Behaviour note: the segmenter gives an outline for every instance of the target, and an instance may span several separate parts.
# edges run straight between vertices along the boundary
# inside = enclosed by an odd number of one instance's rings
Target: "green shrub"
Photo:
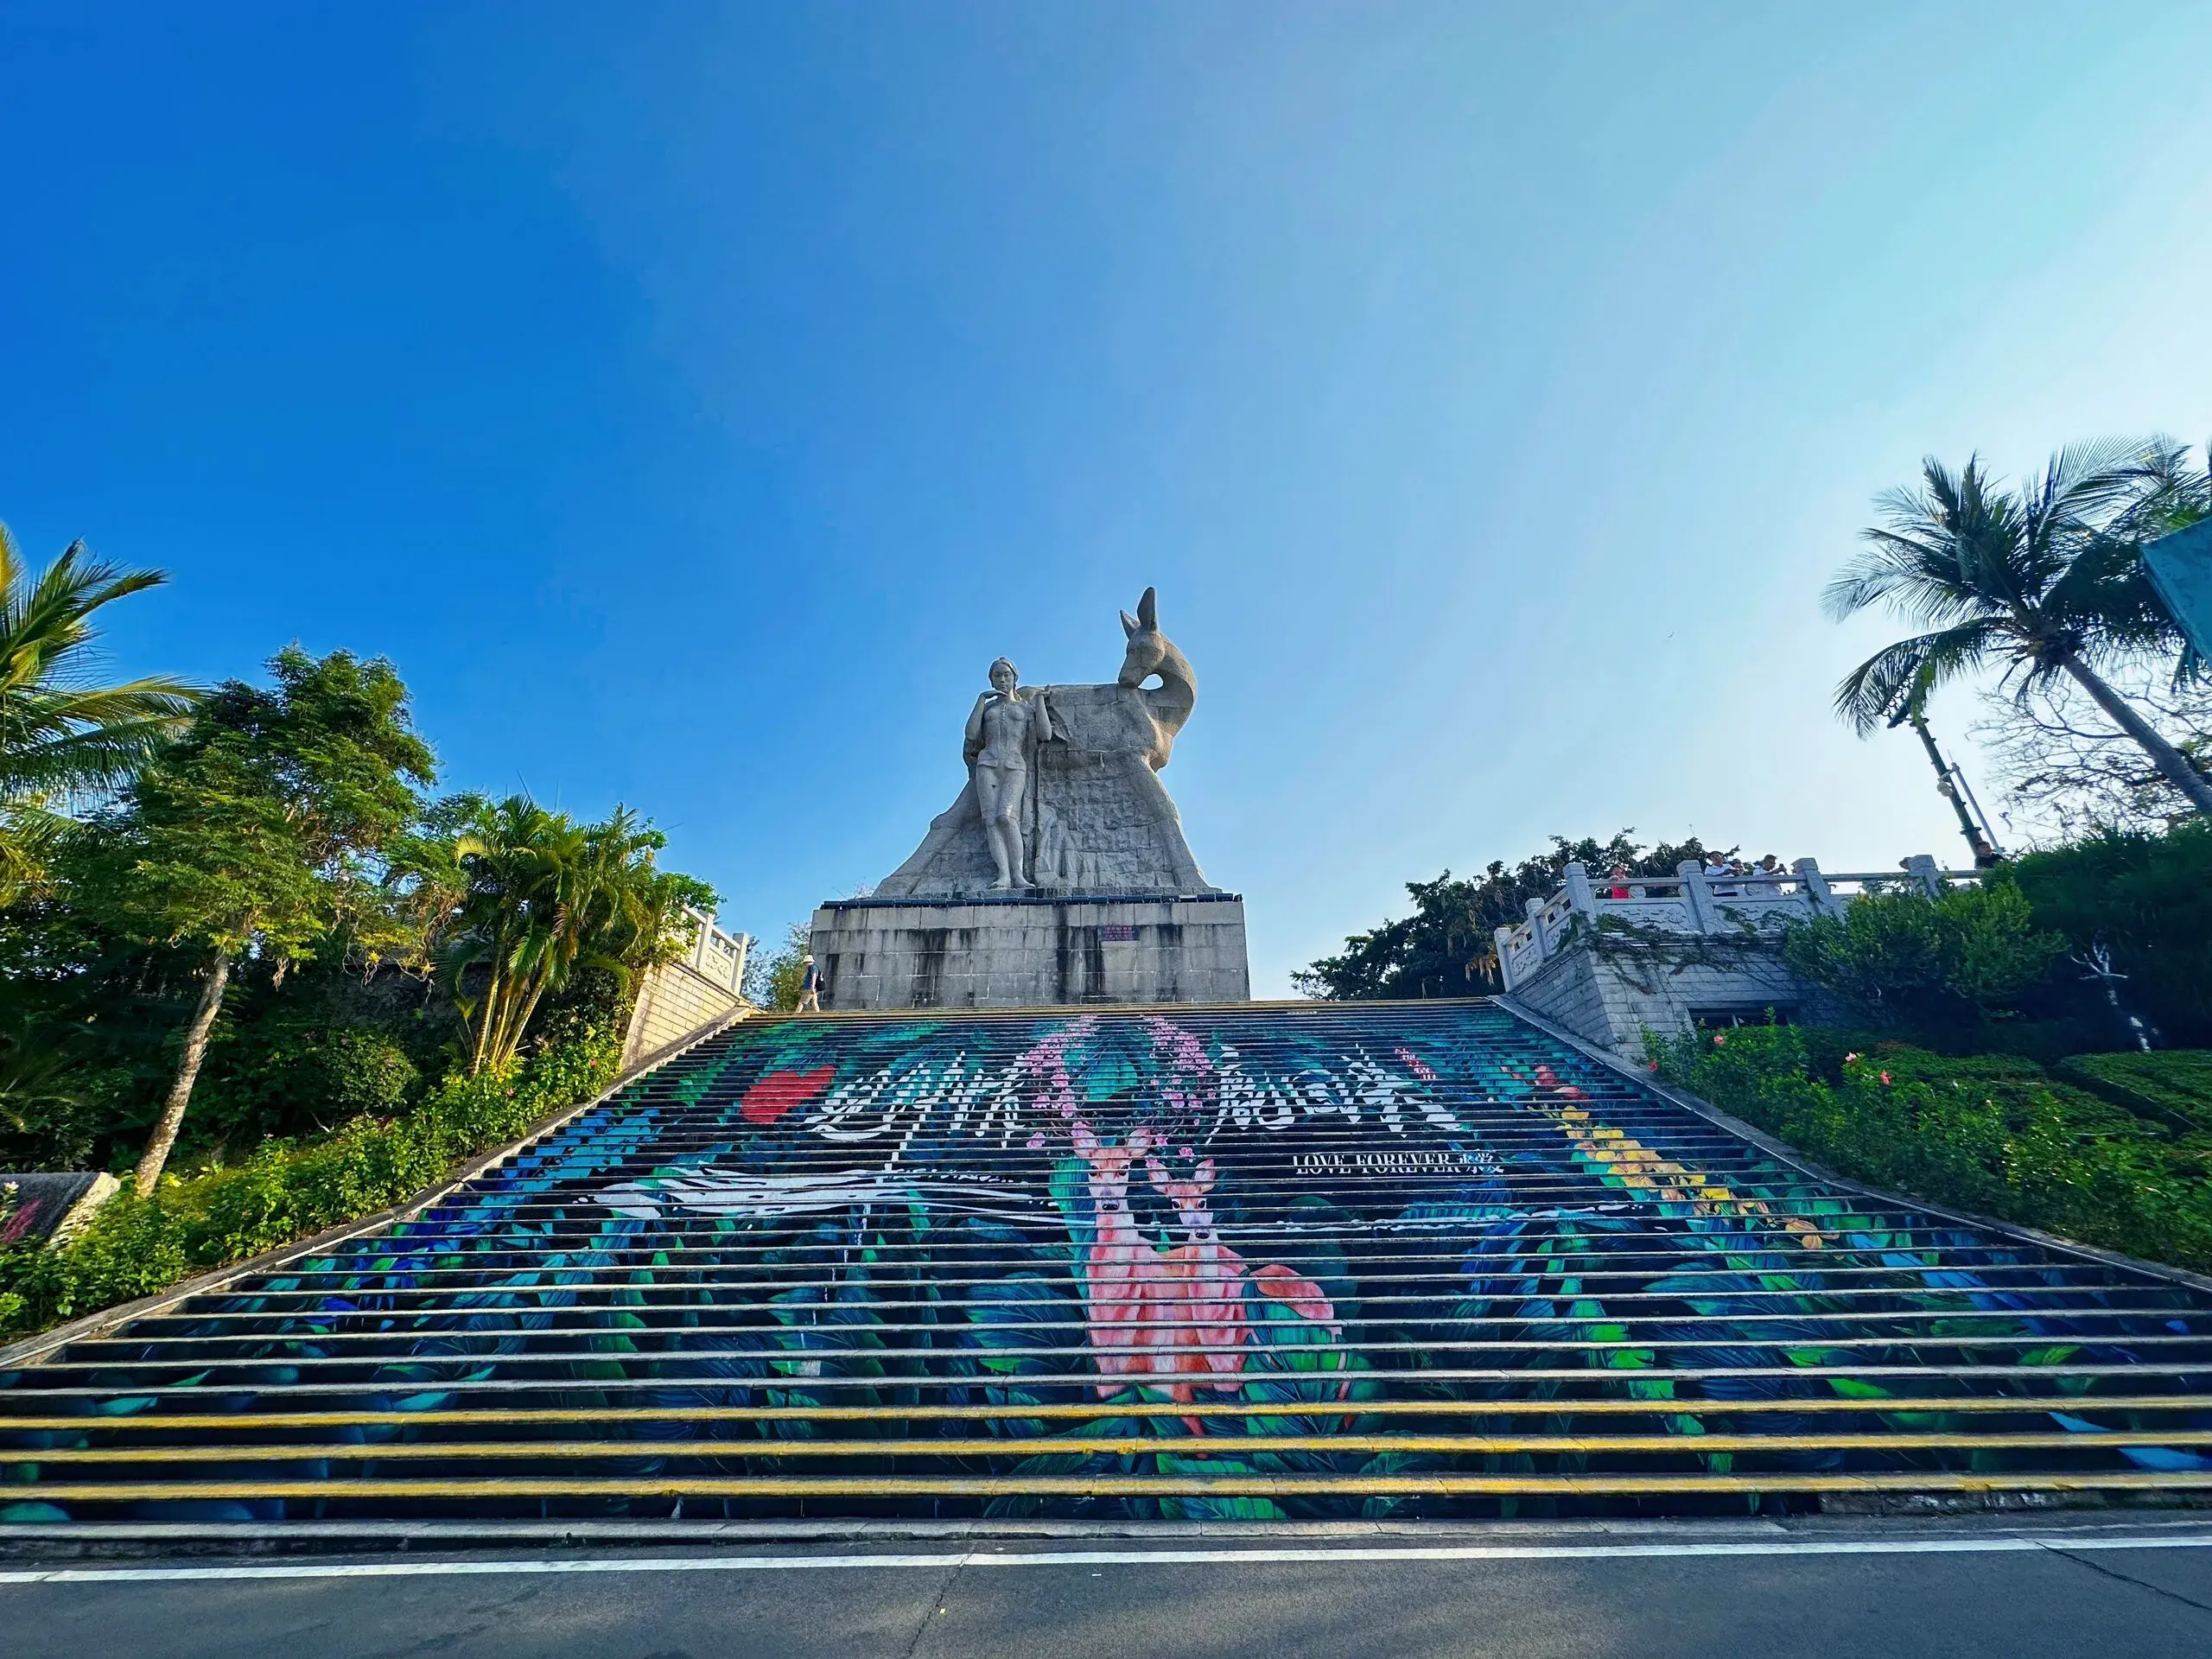
[[[188,1179],[170,1179],[144,1201],[128,1192],[112,1200],[79,1238],[63,1250],[16,1251],[0,1255],[0,1334],[15,1334],[155,1293],[194,1273],[233,1262],[393,1205],[435,1183],[470,1156],[519,1137],[541,1119],[594,1095],[612,1081],[619,1067],[620,1039],[604,1029],[541,1051],[510,1073],[450,1077],[412,1112],[397,1120],[358,1116],[328,1137],[307,1143],[267,1141],[242,1164]]]
[[[388,1032],[372,1027],[315,1024],[302,1026],[267,1016],[220,1044],[204,1094],[196,1097],[189,1125],[194,1142],[238,1153],[270,1135],[281,1138],[330,1131],[358,1116],[394,1116],[410,1109],[423,1090],[423,1077],[414,1060]]]
[[[2016,1012],[2022,996],[2044,979],[2067,947],[2062,935],[2036,927],[2027,899],[2010,883],[1998,880],[1978,888],[1952,889],[1932,899],[1914,892],[1863,895],[1851,901],[1841,917],[1819,916],[1790,927],[1784,944],[1784,960],[1799,975],[1829,989],[1875,1021],[1913,1027],[1967,1025]]]
[[[97,1120],[97,1085],[72,1034],[17,1010],[0,1026],[0,1169],[23,1170],[81,1167],[89,1154]]]
[[[2056,1068],[2060,1075],[2143,1116],[2181,1127],[2212,1132],[2212,1050],[2177,1050],[2145,1053],[2136,1052],[2076,1055],[2066,1058]]]
[[[2203,1176],[2204,1147],[2046,1077],[2031,1062],[2014,1057],[1950,1058],[1894,1042],[1836,1058],[1834,1074],[1824,1077],[1799,1029],[1767,1027],[1651,1040],[1652,1058],[1663,1077],[1802,1149],[1815,1160],[1878,1186],[2024,1224],[2129,1254],[2198,1268],[2212,1266],[2212,1182]]]
[[[2077,950],[2101,943],[2109,949],[2114,968],[2129,976],[2119,988],[2123,999],[2160,1027],[2168,1040],[2183,1046],[2212,1046],[2212,821],[2190,819],[2163,836],[2108,830],[2064,849],[2024,856],[2012,867],[2012,878],[2031,903],[2037,925],[2057,929]]]

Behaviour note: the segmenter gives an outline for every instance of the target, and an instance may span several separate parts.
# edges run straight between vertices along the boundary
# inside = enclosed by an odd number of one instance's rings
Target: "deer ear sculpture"
[[[1157,630],[1155,588],[1148,587],[1141,598],[1137,613],[1139,623],[1145,631],[1150,632]]]
[[[1133,638],[1139,631],[1139,623],[1128,612],[1122,611],[1119,614],[1127,636]]]

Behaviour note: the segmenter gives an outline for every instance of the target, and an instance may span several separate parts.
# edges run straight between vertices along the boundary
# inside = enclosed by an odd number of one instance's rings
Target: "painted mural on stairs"
[[[2098,1467],[2211,1469],[2204,1414],[2082,1417],[2099,1394],[2187,1389],[2212,1357],[2206,1298],[2084,1270],[2032,1247],[1825,1186],[1680,1106],[1630,1086],[1493,1010],[1413,1008],[782,1020],[740,1030],[700,1062],[577,1122],[427,1214],[0,1387],[0,1442],[16,1446],[15,1519],[123,1513],[221,1518],[359,1513],[817,1514],[792,1469],[844,1477],[835,1512],[1269,1518],[1616,1510],[1631,1498],[1573,1496],[1576,1479],[1611,1467],[1737,1482],[1715,1504],[1741,1510],[1818,1471],[1988,1469],[2011,1453],[1928,1436],[1864,1446],[1824,1427],[1910,1427],[1915,1395],[2029,1389],[2018,1417]],[[152,1428],[203,1394],[242,1414],[306,1399],[317,1412],[366,1414],[400,1447],[410,1424],[481,1409],[483,1437],[511,1440],[522,1408],[605,1416],[629,1484],[558,1483],[531,1508],[527,1481],[471,1498],[469,1432],[454,1430],[450,1481],[365,1508],[340,1488],[169,1499],[140,1484],[110,1504],[81,1471],[5,1426],[29,1386],[71,1394],[101,1426]],[[343,1469],[407,1479],[425,1466],[354,1444]],[[2094,1445],[2111,1428],[2153,1421],[2164,1444]]]

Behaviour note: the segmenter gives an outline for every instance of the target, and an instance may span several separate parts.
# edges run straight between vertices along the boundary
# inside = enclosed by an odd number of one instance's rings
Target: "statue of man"
[[[1026,889],[1026,810],[1036,747],[1053,736],[1046,701],[1041,689],[1020,687],[1015,665],[1002,657],[988,671],[992,690],[981,694],[966,725],[963,754],[970,768],[978,810],[996,873],[994,890]]]

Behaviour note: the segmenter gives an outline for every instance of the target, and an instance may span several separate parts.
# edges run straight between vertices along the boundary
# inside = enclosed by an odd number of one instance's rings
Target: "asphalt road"
[[[1286,1541],[1255,1559],[1249,1544],[1001,1543],[668,1551],[504,1553],[426,1560],[415,1554],[277,1562],[0,1563],[0,1649],[13,1659],[134,1656],[350,1659],[416,1654],[589,1659],[707,1659],[707,1656],[1223,1656],[1635,1655],[1639,1659],[1755,1654],[1762,1659],[2094,1654],[2101,1659],[2212,1653],[2212,1525],[2036,1530],[1868,1524],[1791,1533],[1440,1539],[1444,1560],[1408,1554],[1409,1542]]]

